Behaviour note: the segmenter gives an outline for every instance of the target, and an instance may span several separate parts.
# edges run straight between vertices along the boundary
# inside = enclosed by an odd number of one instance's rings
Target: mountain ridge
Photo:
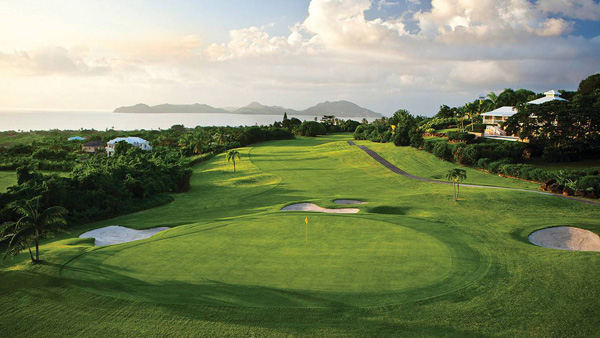
[[[311,115],[315,116],[324,115],[333,115],[337,117],[383,117],[383,115],[345,100],[339,101],[327,101],[319,103],[304,110],[298,110],[286,108],[279,106],[267,106],[254,101],[243,107],[232,109],[232,107],[222,108],[218,108],[205,104],[196,103],[185,105],[168,104],[168,103],[152,106],[142,103],[131,106],[123,106],[115,109],[113,113],[218,113],[254,115],[281,115],[285,113],[289,115]]]

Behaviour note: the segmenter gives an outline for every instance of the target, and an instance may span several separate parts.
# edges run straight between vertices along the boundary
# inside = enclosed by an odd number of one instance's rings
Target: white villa
[[[509,117],[517,113],[516,108],[511,106],[503,106],[492,111],[481,114],[483,120],[483,124],[487,125],[484,133],[484,137],[499,138],[507,139],[517,141],[518,137],[507,136],[504,130],[501,129],[501,123],[508,121]],[[544,93],[544,97],[527,102],[529,104],[540,104],[552,101],[567,101],[564,99],[560,98],[558,93],[553,90],[551,90]]]
[[[118,137],[107,142],[106,151],[108,156],[111,156],[114,152],[115,144],[121,141],[125,141],[133,146],[147,151],[153,150],[148,141],[138,137]]]

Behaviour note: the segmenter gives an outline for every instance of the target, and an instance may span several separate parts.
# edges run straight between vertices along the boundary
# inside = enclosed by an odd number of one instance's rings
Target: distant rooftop
[[[515,108],[511,106],[503,106],[492,111],[481,114],[481,116],[511,116],[515,114],[517,112]]]
[[[126,141],[127,143],[134,144],[141,144],[149,142],[139,137],[118,137],[107,142],[107,144],[111,144],[111,145],[121,141]]]
[[[530,104],[540,104],[552,101],[568,101],[559,97],[560,93],[557,92],[553,90],[551,90],[544,93],[545,95],[544,97],[533,100],[528,102]]]

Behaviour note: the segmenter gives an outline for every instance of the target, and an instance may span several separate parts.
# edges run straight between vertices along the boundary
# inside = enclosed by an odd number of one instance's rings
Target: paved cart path
[[[442,181],[425,178],[409,174],[388,161],[376,152],[363,145],[358,145],[356,146],[365,152],[375,160],[393,172],[408,178],[425,182],[438,184],[451,185],[451,182]],[[567,196],[541,191],[530,190],[495,186],[482,185],[466,184],[461,184],[462,187],[470,187],[481,188],[498,189],[518,191],[547,195],[577,201],[588,204],[596,205],[600,205],[600,202],[588,200]],[[349,146],[355,146],[356,144],[352,141],[348,141]]]

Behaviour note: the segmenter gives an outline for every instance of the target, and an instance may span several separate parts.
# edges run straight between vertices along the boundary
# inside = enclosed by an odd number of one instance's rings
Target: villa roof
[[[68,141],[79,140],[85,140],[86,138],[79,136],[73,136],[75,137],[70,137],[69,136]]]
[[[127,143],[134,144],[141,144],[149,142],[139,137],[118,137],[116,138],[111,140],[106,143],[109,144],[113,144],[122,141],[126,141]]]
[[[496,109],[492,111],[481,114],[481,116],[511,116],[517,113],[516,108],[511,106],[503,106],[501,107]]]
[[[557,92],[553,90],[551,90],[544,93],[545,95],[544,97],[533,100],[528,102],[530,104],[540,104],[552,101],[568,101],[559,97],[560,93]]]

